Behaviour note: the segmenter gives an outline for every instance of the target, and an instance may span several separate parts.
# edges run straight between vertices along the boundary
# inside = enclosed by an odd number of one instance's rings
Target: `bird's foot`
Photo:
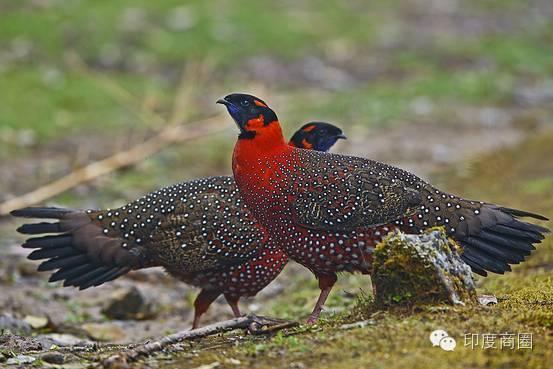
[[[315,314],[313,313],[312,312],[306,322],[306,323],[311,325],[312,324],[316,324],[319,318],[320,313]]]

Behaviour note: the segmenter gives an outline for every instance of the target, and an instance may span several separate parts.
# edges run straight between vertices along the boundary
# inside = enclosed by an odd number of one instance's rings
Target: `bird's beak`
[[[217,100],[216,103],[221,104],[228,106],[230,103],[226,100],[223,98],[221,98]]]
[[[338,139],[342,139],[346,140],[347,138],[347,136],[346,135],[342,133],[342,134],[337,135],[336,138]]]
[[[229,101],[225,98],[221,98],[216,101],[216,103],[224,105],[227,109],[228,112],[235,122],[241,132],[244,132],[244,128],[245,122],[243,118],[242,113],[240,108],[235,106],[232,102]]]

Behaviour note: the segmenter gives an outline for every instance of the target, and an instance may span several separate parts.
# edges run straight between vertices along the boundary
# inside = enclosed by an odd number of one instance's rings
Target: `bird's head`
[[[327,151],[335,144],[337,140],[346,138],[341,129],[336,126],[329,123],[321,122],[310,122],[301,127],[292,137],[289,143],[289,145],[300,148],[317,150],[318,151]]]
[[[273,123],[279,125],[277,116],[273,110],[262,100],[252,95],[237,93],[232,93],[216,102],[225,105],[229,113],[236,123],[240,131],[239,139],[251,139],[267,127]]]

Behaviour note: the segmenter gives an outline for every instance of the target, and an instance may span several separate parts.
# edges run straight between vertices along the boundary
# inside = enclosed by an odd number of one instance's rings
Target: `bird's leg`
[[[216,298],[221,294],[219,291],[202,289],[200,293],[196,298],[194,304],[195,309],[193,322],[192,329],[195,329],[199,327],[200,317],[207,311],[209,307]]]
[[[312,324],[317,321],[324,304],[327,298],[330,293],[333,286],[337,280],[336,274],[326,274],[317,276],[319,281],[319,287],[321,290],[319,297],[314,308],[307,321],[308,324]]]
[[[238,303],[239,299],[239,297],[234,297],[227,294],[224,295],[227,302],[231,308],[233,313],[236,318],[241,317],[242,315],[239,309]]]

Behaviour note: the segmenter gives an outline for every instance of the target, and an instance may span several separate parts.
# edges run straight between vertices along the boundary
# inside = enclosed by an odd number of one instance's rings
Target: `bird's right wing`
[[[297,223],[307,228],[331,231],[350,231],[355,229],[390,223],[413,212],[414,208],[423,202],[416,184],[418,178],[412,174],[406,181],[403,176],[408,172],[381,163],[364,159],[333,154],[315,153],[298,149],[300,157],[299,180],[292,183],[291,194],[294,199],[292,206],[292,212]]]

